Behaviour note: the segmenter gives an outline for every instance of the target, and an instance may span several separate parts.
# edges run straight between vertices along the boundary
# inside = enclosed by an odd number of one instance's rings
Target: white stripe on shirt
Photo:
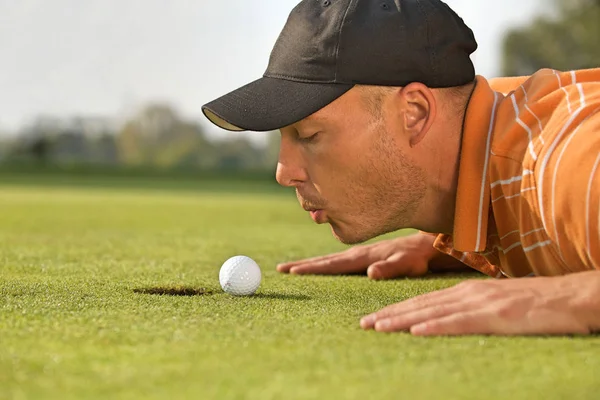
[[[553,71],[557,78],[559,84],[559,88],[562,89],[566,96],[567,103],[569,114],[573,113],[572,112],[571,104],[569,99],[569,95],[568,92],[565,87],[562,86],[562,84],[559,73],[557,71]]]
[[[515,112],[516,118],[516,122],[527,132],[528,136],[528,147],[531,157],[536,162],[538,157],[534,150],[533,143],[533,135],[531,130],[520,118],[520,114],[519,110],[514,93],[510,96],[512,101]]]
[[[573,132],[569,137],[565,143],[558,157],[552,180],[551,189],[552,194],[551,197],[551,201],[552,217],[554,225],[554,232],[558,249],[558,251],[562,261],[565,262],[560,245],[560,238],[558,234],[558,229],[555,218],[555,204],[556,184],[560,163],[570,143],[575,136],[578,132],[582,125],[581,123]]]
[[[538,205],[539,206],[541,219],[545,229],[548,230],[547,224],[545,219],[543,203],[544,173],[545,175],[546,168],[551,156],[564,135],[584,108],[585,106],[585,99],[583,95],[582,87],[580,91],[581,99],[581,105],[565,124],[554,140],[542,161],[539,178]],[[552,217],[554,220],[554,210],[552,210]],[[581,86],[581,84],[577,85]]]
[[[532,114],[537,121],[540,132],[540,133],[538,136],[539,139],[542,144],[546,143],[545,142],[542,136],[543,128],[541,121],[539,118],[527,104],[526,103],[525,107],[528,112]]]
[[[538,248],[545,247],[551,244],[552,243],[549,239],[548,241],[540,242],[537,243],[531,246],[527,247],[523,249],[526,253]]]
[[[590,217],[591,211],[591,206],[592,184],[594,181],[594,177],[600,163],[600,154],[599,154],[593,167],[590,177],[587,194],[586,203],[586,231],[588,256],[591,262],[595,262],[592,258],[591,247]],[[600,226],[598,232],[600,235]]]
[[[494,182],[491,184],[491,188],[494,188],[500,185],[506,185],[521,181],[523,180],[523,177],[534,174],[532,170],[524,170],[522,175],[515,176],[511,178],[503,180],[499,180]]]
[[[476,249],[479,249],[482,239],[483,231],[482,233],[483,215],[483,208],[485,189],[485,182],[487,175],[488,166],[490,154],[492,134],[494,126],[497,109],[499,94],[495,93],[494,96],[494,103],[488,131],[485,155],[485,159],[482,180],[480,195],[480,199],[478,221],[477,237],[476,244]]]

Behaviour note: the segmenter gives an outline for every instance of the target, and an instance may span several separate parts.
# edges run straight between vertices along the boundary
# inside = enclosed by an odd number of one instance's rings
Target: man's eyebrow
[[[324,120],[324,118],[320,116],[314,114],[312,115],[311,115],[298,122],[298,125],[309,124],[318,123],[322,123]]]

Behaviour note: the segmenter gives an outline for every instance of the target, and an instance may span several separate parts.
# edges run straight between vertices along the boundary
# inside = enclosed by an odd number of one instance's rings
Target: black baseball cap
[[[463,85],[474,80],[475,72],[470,56],[478,47],[472,31],[448,5],[438,0],[302,0],[292,11],[272,51],[267,69],[263,77],[202,106],[203,113],[215,125],[229,131],[271,131],[293,124],[311,115],[340,97],[356,85],[403,86],[413,82],[420,82],[432,88],[443,88]]]

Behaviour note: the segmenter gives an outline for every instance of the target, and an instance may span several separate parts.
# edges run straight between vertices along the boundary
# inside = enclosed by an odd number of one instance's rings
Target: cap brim
[[[306,83],[274,78],[264,77],[223,96],[203,106],[202,110],[205,116],[213,123],[223,129],[231,131],[255,131],[260,132],[276,130],[293,124],[315,113],[335,100],[351,89],[354,85],[336,84]]]

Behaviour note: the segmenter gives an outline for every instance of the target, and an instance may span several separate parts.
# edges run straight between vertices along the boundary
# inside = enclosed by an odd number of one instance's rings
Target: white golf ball
[[[247,256],[236,256],[225,261],[220,270],[219,278],[221,286],[226,293],[237,296],[246,296],[254,294],[260,285],[262,276],[260,268],[256,262]]]

